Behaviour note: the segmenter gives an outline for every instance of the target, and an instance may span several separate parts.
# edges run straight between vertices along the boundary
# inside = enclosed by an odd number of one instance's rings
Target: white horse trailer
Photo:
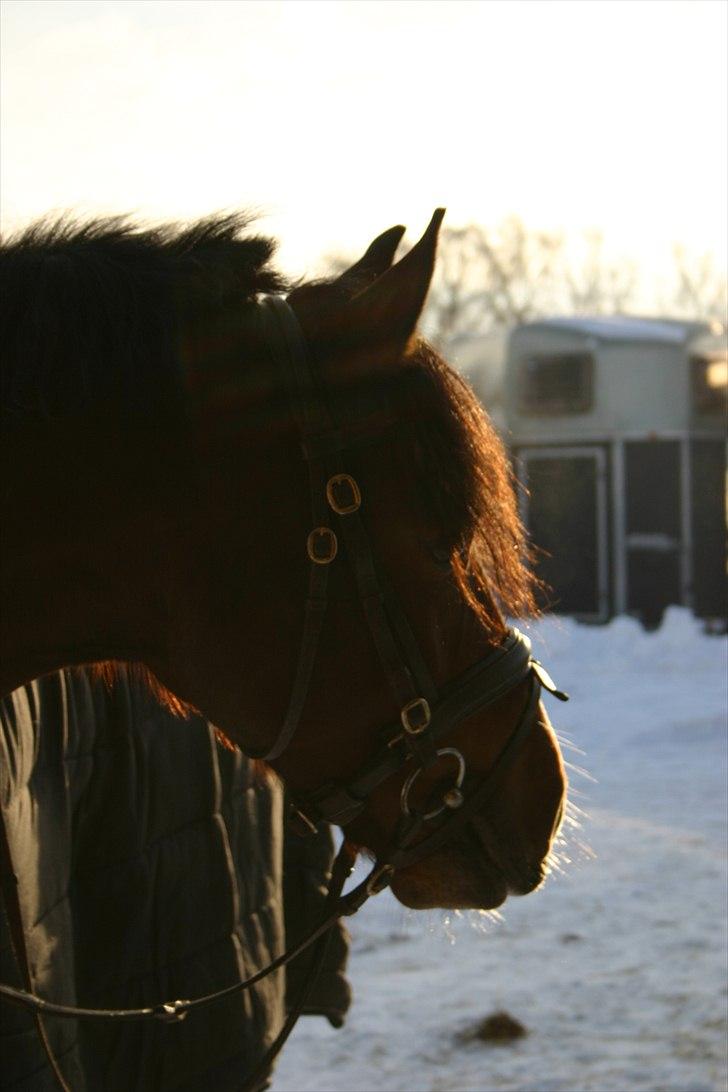
[[[506,363],[504,401],[508,438],[522,485],[522,514],[539,554],[538,572],[550,590],[554,610],[597,622],[625,612],[640,617],[646,626],[657,626],[668,604],[689,605],[700,618],[721,619],[725,616],[726,393],[728,374],[725,331],[711,324],[615,317],[558,318],[519,325],[511,335]]]

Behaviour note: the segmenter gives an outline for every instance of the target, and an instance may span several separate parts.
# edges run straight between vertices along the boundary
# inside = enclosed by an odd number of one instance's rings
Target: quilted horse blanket
[[[0,709],[0,802],[15,871],[33,991],[59,1002],[102,1007],[131,1007],[218,990],[265,965],[320,917],[323,887],[333,855],[329,830],[305,843],[283,833],[283,792],[277,780],[263,776],[242,755],[224,750],[202,717],[183,721],[164,711],[142,683],[124,672],[112,687],[82,670],[67,670],[43,678],[9,695]],[[79,1023],[45,1018],[47,1035],[73,1092],[196,1092],[205,1087],[225,1092],[237,1089],[279,1029],[286,1012],[286,971],[280,970],[249,991],[188,1016],[180,1025]],[[0,1022],[0,1087],[15,1092],[57,1092],[31,1014],[4,1005]],[[329,947],[329,957],[306,1011],[323,1014],[339,1027],[351,1000],[344,973],[347,943],[342,929]],[[22,987],[4,906],[0,915],[0,978]],[[289,991],[304,969],[291,965]]]

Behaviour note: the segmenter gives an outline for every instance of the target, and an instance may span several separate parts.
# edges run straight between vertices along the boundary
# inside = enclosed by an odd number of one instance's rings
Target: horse
[[[355,264],[334,279],[288,283],[273,266],[274,243],[250,231],[250,219],[240,213],[212,216],[189,225],[140,226],[123,217],[38,222],[4,243],[0,256],[4,483],[2,558],[2,693],[64,666],[92,664],[111,677],[118,662],[133,666],[168,709],[202,711],[225,741],[258,761],[262,776],[280,776],[294,800],[292,818],[304,828],[325,819],[343,826],[346,844],[375,858],[367,895],[386,885],[407,907],[491,908],[541,886],[563,812],[567,781],[557,742],[539,696],[542,684],[558,693],[522,635],[506,621],[536,614],[534,579],[506,452],[470,388],[416,330],[432,278],[443,210],[437,210],[420,240],[396,261],[404,230],[399,224],[378,236]]]

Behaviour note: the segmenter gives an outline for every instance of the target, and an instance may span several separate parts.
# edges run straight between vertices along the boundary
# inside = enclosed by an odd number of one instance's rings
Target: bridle
[[[393,872],[426,857],[493,798],[535,719],[542,684],[565,701],[542,666],[532,658],[530,641],[512,626],[502,643],[439,692],[396,595],[379,571],[362,513],[363,497],[348,461],[353,448],[379,442],[390,421],[367,429],[341,426],[334,420],[325,393],[317,377],[304,334],[293,309],[283,297],[266,297],[261,304],[266,343],[287,381],[309,474],[312,524],[306,543],[310,566],[302,640],[289,703],[282,726],[270,750],[263,757],[270,762],[280,756],[291,741],[303,712],[327,605],[328,573],[343,548],[356,582],[359,599],[385,677],[400,710],[399,721],[380,732],[380,747],[346,784],[328,783],[294,801],[293,820],[301,830],[323,821],[345,827],[363,811],[373,790],[408,764],[413,766],[401,789],[400,819],[389,848],[378,858],[365,886],[370,894],[386,885]],[[436,746],[461,721],[498,700],[530,675],[533,682],[527,705],[486,779],[466,798],[462,791],[466,770],[465,758],[455,748]],[[458,770],[452,786],[421,812],[410,805],[410,792],[419,774],[443,759],[454,759]],[[425,824],[448,812],[447,820],[425,839],[412,846]]]
[[[306,339],[291,305],[280,296],[262,298],[257,309],[268,351],[285,377],[309,474],[312,519],[305,545],[310,564],[302,636],[288,706],[280,729],[268,753],[252,756],[272,761],[280,757],[293,738],[305,707],[327,609],[330,568],[345,558],[353,573],[362,608],[384,675],[400,709],[399,720],[383,729],[375,754],[344,784],[329,782],[292,801],[290,819],[299,833],[316,830],[316,823],[329,822],[346,828],[364,809],[374,789],[407,766],[400,797],[400,815],[390,842],[362,883],[343,895],[343,889],[357,856],[345,838],[332,868],[324,917],[305,938],[248,979],[208,995],[136,1009],[102,1010],[54,1004],[31,993],[29,974],[25,972],[26,991],[0,984],[0,998],[34,1011],[50,1064],[62,1089],[67,1086],[45,1036],[40,1016],[120,1022],[147,1020],[178,1022],[191,1012],[249,988],[315,944],[311,974],[279,1034],[240,1090],[253,1090],[287,1038],[303,1008],[325,953],[328,931],[339,918],[354,914],[370,896],[387,886],[395,871],[419,862],[445,843],[497,794],[512,763],[536,720],[542,685],[563,701],[567,699],[532,655],[530,640],[512,626],[499,645],[443,688],[437,689],[396,595],[379,572],[362,512],[367,503],[347,461],[353,448],[379,442],[386,425],[364,430],[335,422],[312,362]],[[527,703],[487,776],[472,788],[466,784],[466,762],[459,749],[439,744],[460,722],[497,701],[526,679],[531,679]],[[19,967],[28,967],[13,866],[3,821],[0,841],[4,873],[3,892]],[[411,800],[419,774],[445,762],[454,767],[451,787],[433,795],[418,809]]]

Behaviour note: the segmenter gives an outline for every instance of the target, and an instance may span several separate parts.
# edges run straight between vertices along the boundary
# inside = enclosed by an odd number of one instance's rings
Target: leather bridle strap
[[[429,856],[438,849],[472,819],[473,815],[488,806],[501,788],[506,775],[532,728],[533,721],[537,714],[541,690],[540,679],[533,673],[528,701],[508,741],[484,780],[470,792],[466,792],[464,804],[456,811],[449,812],[445,822],[431,834],[411,847],[408,832],[403,838],[395,832],[394,843],[395,847],[379,864],[389,866],[393,871],[410,866]]]
[[[346,545],[347,558],[354,572],[360,599],[383,672],[400,708],[413,705],[423,698],[432,703],[436,699],[437,691],[411,634],[405,617],[391,593],[386,599],[359,508],[360,499],[344,509],[336,507],[328,485],[337,479],[353,483],[341,455],[349,446],[344,432],[336,427],[317,379],[305,339],[297,318],[287,301],[275,296],[262,299],[260,314],[265,325],[265,340],[283,375],[287,377],[301,435],[302,450],[308,463],[314,523],[314,528],[328,532],[336,543],[337,537],[330,524],[332,518]],[[301,717],[311,676],[325,611],[326,577],[312,571],[310,579],[316,586],[315,598],[309,590],[297,667],[289,705],[282,728],[265,758],[270,761],[280,756],[292,738]],[[408,745],[422,765],[430,765],[436,759],[430,736],[410,737]],[[319,563],[311,556],[313,570],[328,570],[328,563]],[[403,657],[402,642],[413,655]]]
[[[530,640],[513,627],[509,629],[502,644],[444,688],[439,701],[432,709],[430,727],[434,743],[464,719],[493,704],[527,677],[533,670]],[[315,822],[322,820],[344,826],[353,820],[366,806],[367,800],[376,787],[403,767],[409,757],[404,738],[405,734],[400,723],[396,723],[383,730],[383,747],[344,785],[329,783],[295,801],[298,810]]]
[[[332,430],[333,424],[323,399],[314,396],[314,381],[309,354],[305,339],[297,321],[291,321],[289,305],[278,297],[267,297],[260,302],[258,314],[264,322],[264,339],[272,357],[284,377],[301,435],[305,439]],[[307,697],[326,611],[329,568],[327,564],[316,563],[310,553],[311,560],[303,626],[298,659],[288,705],[281,727],[269,751],[257,754],[248,752],[250,758],[261,758],[270,762],[279,757],[289,744],[298,726]],[[325,526],[328,516],[325,498],[326,477],[322,455],[316,454],[307,460],[309,470],[312,528],[319,529]]]
[[[331,909],[317,925],[297,944],[283,953],[268,965],[248,978],[215,992],[192,999],[172,1000],[148,1007],[124,1009],[100,1009],[63,1005],[46,1000],[28,991],[0,984],[0,998],[31,1011],[64,1019],[99,1020],[115,1023],[122,1023],[154,1020],[163,1023],[175,1023],[184,1019],[188,1012],[205,1007],[249,989],[275,970],[285,966],[312,945],[343,916],[349,916],[364,903],[372,892],[367,890],[371,875],[345,896],[340,893],[355,864],[356,852],[345,840],[334,862],[326,898],[326,906]]]

